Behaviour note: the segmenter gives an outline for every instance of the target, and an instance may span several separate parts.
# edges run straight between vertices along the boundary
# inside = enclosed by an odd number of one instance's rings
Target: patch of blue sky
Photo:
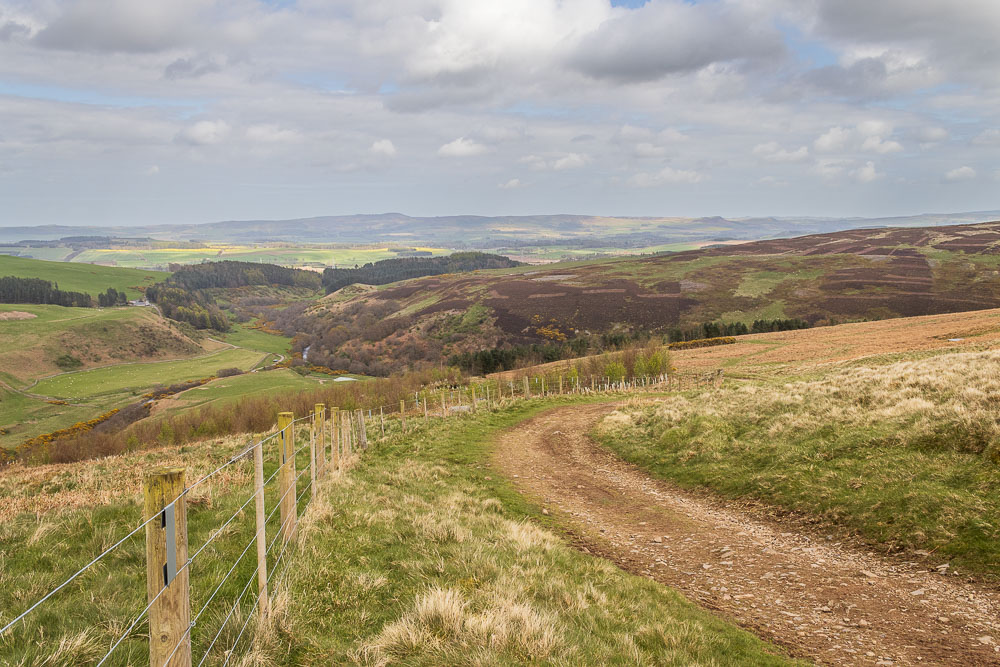
[[[0,95],[33,99],[100,106],[128,108],[143,107],[190,107],[199,108],[204,105],[204,100],[198,100],[121,95],[90,89],[83,89],[41,84],[0,81]]]
[[[819,41],[806,36],[797,26],[779,21],[776,26],[783,35],[787,46],[800,60],[814,67],[821,67],[838,64],[839,60],[837,53]]]

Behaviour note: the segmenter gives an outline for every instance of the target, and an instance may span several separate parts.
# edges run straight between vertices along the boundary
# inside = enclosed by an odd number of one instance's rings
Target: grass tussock
[[[661,476],[689,486],[706,486],[730,496],[754,497],[793,510],[802,511],[892,549],[928,550],[982,574],[1000,574],[1000,363],[1000,351],[948,354],[879,366],[856,366],[831,369],[819,378],[782,384],[750,383],[704,394],[671,396],[653,405],[627,407],[605,418],[595,435],[626,458]]]

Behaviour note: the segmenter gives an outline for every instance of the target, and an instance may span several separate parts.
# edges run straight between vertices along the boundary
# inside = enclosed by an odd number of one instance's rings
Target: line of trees
[[[667,333],[667,342],[676,342],[733,336],[810,328],[810,324],[804,320],[796,318],[788,319],[757,319],[749,326],[742,322],[727,323],[723,322],[707,322],[691,327],[682,328],[678,327],[671,328]]]
[[[101,307],[110,307],[127,305],[128,301],[126,293],[109,287],[106,292],[98,294],[98,305]]]
[[[316,272],[298,269],[293,269],[276,265],[226,260],[193,265],[171,265],[172,274],[167,282],[188,290],[196,290],[212,288],[232,288],[256,285],[275,285],[319,289],[321,285],[321,278]]]
[[[351,269],[329,268],[325,269],[322,276],[322,284],[327,293],[333,292],[351,284],[382,285],[412,278],[489,269],[521,267],[522,263],[499,255],[477,252],[461,252],[441,257],[405,257],[382,260]]]
[[[58,285],[46,280],[35,278],[23,278],[12,276],[0,277],[0,302],[7,303],[38,304],[46,304],[73,307],[93,307],[92,297],[87,293],[58,290]]]

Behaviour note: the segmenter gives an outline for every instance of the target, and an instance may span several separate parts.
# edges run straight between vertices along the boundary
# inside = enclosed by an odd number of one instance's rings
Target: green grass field
[[[281,392],[316,388],[318,384],[318,375],[303,376],[288,369],[278,369],[271,371],[249,373],[242,375],[216,379],[202,386],[187,390],[173,397],[165,404],[167,413],[174,413],[214,402],[235,403],[244,397],[270,392]]]
[[[93,399],[99,396],[124,392],[140,393],[156,385],[166,385],[210,376],[220,369],[233,367],[247,369],[255,365],[262,357],[259,351],[242,349],[228,349],[196,358],[173,361],[124,364],[65,374],[43,380],[30,390],[34,393],[61,398],[84,399]]]
[[[164,272],[80,264],[72,262],[56,262],[0,255],[0,276],[13,276],[25,278],[40,278],[57,284],[61,290],[89,293],[93,297],[111,287],[127,293],[130,298],[138,298],[142,293],[136,288],[150,285],[164,280],[169,274]]]
[[[226,342],[236,346],[275,354],[288,355],[290,351],[291,339],[286,337],[268,333],[258,330],[236,325],[232,330],[220,338]]]

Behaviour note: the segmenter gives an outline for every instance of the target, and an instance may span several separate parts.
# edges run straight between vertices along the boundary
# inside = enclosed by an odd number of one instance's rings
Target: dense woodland
[[[158,306],[165,317],[178,321],[187,322],[197,329],[215,329],[221,331],[228,331],[230,327],[229,319],[211,298],[199,291],[191,291],[167,284],[162,283],[148,287],[145,292],[147,299]]]
[[[351,284],[383,285],[402,280],[420,277],[489,269],[512,268],[523,264],[503,256],[478,252],[462,252],[443,257],[411,257],[387,259],[351,269],[325,269],[322,276],[322,284],[328,294]]]
[[[93,301],[90,295],[85,293],[64,291],[58,289],[58,285],[42,279],[8,276],[0,278],[0,303],[43,304],[78,307],[93,307]]]
[[[232,288],[256,285],[273,285],[319,289],[321,285],[321,277],[315,272],[305,270],[288,268],[276,265],[226,260],[193,265],[169,265],[173,273],[168,280],[171,285],[188,290],[196,290],[212,288]]]

